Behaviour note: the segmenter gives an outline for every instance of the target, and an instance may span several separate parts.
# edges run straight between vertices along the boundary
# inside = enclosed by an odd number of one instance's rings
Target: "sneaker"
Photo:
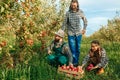
[[[99,68],[96,74],[98,74],[99,75],[104,73],[104,68],[100,68],[100,70]]]

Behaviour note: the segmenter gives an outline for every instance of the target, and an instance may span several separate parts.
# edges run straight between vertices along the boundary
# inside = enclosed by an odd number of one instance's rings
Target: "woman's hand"
[[[90,69],[90,71],[96,69],[95,67],[94,67]]]
[[[93,70],[99,67],[97,66],[94,67],[90,69]]]

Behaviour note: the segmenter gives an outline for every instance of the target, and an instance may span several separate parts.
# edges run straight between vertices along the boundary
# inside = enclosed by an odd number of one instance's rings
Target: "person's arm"
[[[52,43],[47,47],[47,51],[49,55],[50,54],[52,53],[52,49],[54,46],[54,41],[50,42]]]
[[[90,54],[86,55],[82,62],[82,66],[81,67],[83,68],[89,60],[89,55]]]
[[[87,20],[85,16],[83,17],[82,18],[82,19],[84,23],[84,25],[83,30],[86,30],[87,24]]]
[[[72,54],[69,47],[68,48],[68,44],[65,44],[62,49],[62,53],[67,55],[68,57],[69,62],[68,60],[69,64],[70,65],[71,65],[73,60]]]
[[[85,16],[83,11],[81,10],[80,9],[80,14],[83,21],[83,29],[86,30],[87,24],[87,20]]]
[[[83,21],[83,28],[82,33],[83,35],[86,31],[87,24],[87,20],[85,16],[83,11],[81,9],[80,11],[80,15]]]
[[[99,63],[94,67],[90,70],[92,70],[98,68],[103,68],[108,64],[108,60],[106,56],[106,52],[104,48],[101,52],[101,58],[100,63]]]
[[[100,63],[95,66],[97,68],[105,67],[108,63],[108,58],[106,56],[106,52],[104,48],[101,52],[101,58]]]
[[[69,12],[66,12],[63,23],[61,29],[64,31],[68,24],[69,20],[68,16]]]

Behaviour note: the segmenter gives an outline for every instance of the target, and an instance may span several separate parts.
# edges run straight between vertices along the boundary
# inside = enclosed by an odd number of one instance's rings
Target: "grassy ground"
[[[31,61],[30,60],[30,64],[26,65],[24,64],[18,65],[13,69],[3,69],[5,68],[0,69],[0,80],[72,80],[70,79],[68,78],[63,75],[58,74],[57,72],[57,68],[53,67],[49,65],[48,64],[45,59],[46,56],[45,53],[39,53],[35,55],[34,55]],[[119,63],[120,59],[120,57],[119,59],[120,53],[120,44],[116,43],[108,43],[101,45],[106,49],[108,57],[109,57],[109,65],[106,67],[105,72],[104,74],[100,75],[96,75],[92,72],[86,72],[84,77],[81,79],[79,80],[120,80],[120,66],[119,68],[120,62]],[[88,41],[84,41],[83,43],[82,41],[81,48],[81,52],[79,64],[81,64],[81,63],[83,59],[87,53],[89,49],[90,45],[89,43],[91,42]],[[71,79],[73,80],[75,79]]]

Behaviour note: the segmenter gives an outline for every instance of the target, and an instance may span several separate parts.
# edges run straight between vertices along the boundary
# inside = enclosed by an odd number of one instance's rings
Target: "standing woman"
[[[62,30],[63,30],[67,29],[68,38],[69,46],[73,56],[73,65],[76,66],[77,66],[79,62],[77,61],[79,61],[80,49],[80,45],[82,37],[82,34],[85,34],[87,25],[87,21],[85,16],[82,10],[79,9],[79,4],[77,0],[72,0],[70,4],[69,11],[66,12],[65,18],[62,26]],[[80,20],[84,21],[83,22],[83,29],[80,23]]]

